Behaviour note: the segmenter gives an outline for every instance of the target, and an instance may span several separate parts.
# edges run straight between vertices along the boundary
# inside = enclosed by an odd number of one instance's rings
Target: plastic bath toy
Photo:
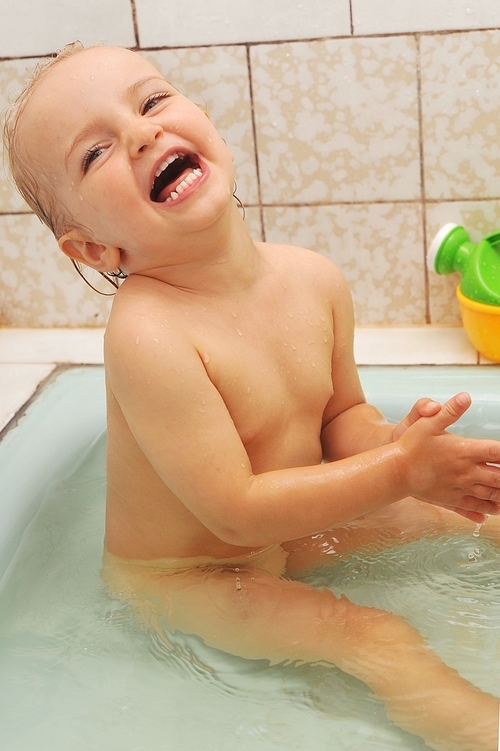
[[[476,244],[472,243],[465,229],[459,225],[447,224],[436,235],[429,249],[428,258],[429,265],[439,274],[460,273],[461,277],[457,292],[463,324],[471,342],[478,351],[490,360],[500,362],[500,231],[489,235]]]

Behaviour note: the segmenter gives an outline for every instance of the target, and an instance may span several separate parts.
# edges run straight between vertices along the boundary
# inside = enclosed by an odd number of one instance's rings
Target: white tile
[[[92,329],[0,329],[0,363],[60,363],[83,364],[101,364],[103,360],[103,339],[104,329],[100,328]]]
[[[82,2],[78,0],[18,0],[11,2],[0,0],[0,7],[3,11],[0,27],[0,48],[2,57],[38,55],[48,54],[77,39],[86,44],[104,41],[111,44],[127,46],[135,46],[135,40],[132,11],[130,0],[86,0]]]
[[[500,26],[500,3],[496,0],[396,0],[352,0],[354,34],[398,33],[416,31],[427,31],[473,29]]]
[[[402,365],[451,364],[478,364],[478,354],[469,341],[463,329],[459,327],[440,327],[424,326],[418,327],[357,328],[355,339],[355,357],[358,365]]]
[[[139,0],[135,0],[140,44],[144,47],[165,46],[190,46],[214,44],[230,44],[257,41],[277,41],[293,39],[306,39],[350,34],[350,17],[349,0],[311,0],[291,4],[281,0],[194,0]]]
[[[11,420],[31,396],[41,382],[51,373],[55,366],[54,364],[2,364],[0,366],[0,430]]]

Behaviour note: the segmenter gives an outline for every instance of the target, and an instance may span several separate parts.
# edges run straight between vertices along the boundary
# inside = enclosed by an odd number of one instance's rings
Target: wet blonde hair
[[[77,225],[56,196],[46,177],[38,171],[33,171],[29,160],[28,149],[20,147],[20,123],[25,109],[35,89],[58,64],[70,57],[86,49],[81,42],[76,41],[66,45],[52,57],[36,66],[24,88],[6,112],[3,131],[4,147],[12,179],[21,195],[32,210],[44,224],[48,226],[57,239]]]

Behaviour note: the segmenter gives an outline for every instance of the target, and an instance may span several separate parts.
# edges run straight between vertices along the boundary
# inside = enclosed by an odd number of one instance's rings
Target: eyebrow
[[[101,125],[102,121],[100,118],[93,118],[87,125],[80,130],[65,153],[64,162],[66,166],[73,152],[78,145],[88,137]],[[153,81],[157,81],[160,83],[171,85],[159,74],[157,75],[147,76],[137,80],[125,90],[123,98],[126,99],[132,99],[142,87],[146,84]]]

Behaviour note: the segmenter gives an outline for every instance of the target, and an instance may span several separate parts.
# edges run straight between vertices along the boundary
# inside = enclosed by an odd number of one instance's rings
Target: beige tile
[[[280,208],[267,208],[264,214],[266,239],[271,242],[289,243],[313,249],[331,258],[342,270],[350,285],[354,300],[358,325],[425,324],[425,277],[420,205],[407,204],[373,204],[362,205]]]
[[[103,344],[104,328],[98,328],[54,328],[40,329],[2,328],[0,332],[0,364],[23,363],[60,363],[83,364],[103,364]]]
[[[21,90],[29,77],[29,73],[37,64],[39,57],[21,60],[8,60],[0,61],[0,113],[2,113],[2,125],[6,109],[14,100]],[[28,210],[28,208],[11,181],[10,174],[3,156],[3,139],[0,138],[0,212],[11,212]]]
[[[355,338],[355,357],[358,365],[395,365],[458,364],[477,364],[478,354],[469,341],[463,329],[458,327],[398,327],[394,326],[387,328],[357,328]]]
[[[51,373],[55,366],[54,364],[2,364],[0,366],[0,430],[13,418],[31,396],[42,381]]]
[[[411,200],[420,196],[416,59],[415,41],[411,36],[375,39],[346,39],[258,46],[251,49],[252,70],[260,172],[263,202],[268,204],[327,203],[342,201]]]
[[[150,61],[184,94],[205,108],[214,124],[225,139],[235,158],[235,171],[239,197],[244,203],[253,204],[257,203],[257,182],[249,87],[248,67],[245,47],[225,47],[195,48],[142,52],[143,56]]]
[[[103,326],[107,320],[111,298],[100,296],[89,288],[77,274],[69,260],[63,255],[49,230],[33,215],[0,215],[1,252],[0,257],[0,325],[24,327],[79,326]],[[98,283],[99,275],[95,275],[94,282]]]
[[[483,237],[500,229],[500,204],[496,201],[456,201],[458,202],[429,203],[426,208],[428,247],[441,227],[448,223],[454,223],[463,226],[469,234],[472,242],[477,242]],[[430,320],[432,324],[461,325],[461,320],[459,306],[456,294],[456,288],[460,283],[460,276],[457,272],[449,275],[437,275],[432,267],[428,269],[430,309]]]
[[[500,196],[500,129],[498,113],[500,108],[500,89],[498,85],[500,50],[500,30],[424,36],[421,40],[422,104],[424,146],[425,186],[427,199],[481,199]]]

